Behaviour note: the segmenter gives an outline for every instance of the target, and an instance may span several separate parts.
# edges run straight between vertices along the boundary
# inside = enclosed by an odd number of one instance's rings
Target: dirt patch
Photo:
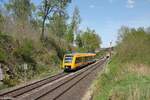
[[[145,76],[150,75],[150,67],[146,65],[142,64],[127,64],[128,68],[129,73],[130,72],[134,72],[137,73],[141,75],[147,75]]]
[[[93,92],[92,89],[88,89],[88,90],[83,97],[82,100],[92,100],[93,96]]]

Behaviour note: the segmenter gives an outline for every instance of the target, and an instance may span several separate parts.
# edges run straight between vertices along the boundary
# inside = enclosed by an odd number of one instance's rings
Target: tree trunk
[[[42,24],[42,28],[41,37],[41,41],[45,40],[44,39],[44,35],[45,25],[46,16],[44,16]]]

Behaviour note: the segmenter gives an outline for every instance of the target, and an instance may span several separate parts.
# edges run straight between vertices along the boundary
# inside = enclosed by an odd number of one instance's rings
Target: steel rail
[[[0,99],[4,97],[11,97],[15,98],[21,95],[34,89],[39,88],[39,87],[51,82],[56,80],[69,74],[67,73],[62,72],[56,75],[52,76],[46,78],[32,83],[27,85],[25,85],[15,89],[2,93],[0,93]]]
[[[34,97],[35,100],[40,100],[44,97],[45,97],[57,89],[58,89],[64,85],[67,84],[71,83],[71,81],[81,76],[82,76],[79,80],[75,81],[75,83],[68,87],[64,87],[66,88],[65,91],[60,92],[62,93],[57,94],[57,96],[55,97],[51,97],[51,99],[49,100],[53,99],[54,100],[56,99],[66,92],[71,88],[73,88],[71,87],[75,85],[84,78],[91,73],[93,73],[91,72],[98,68],[98,66],[103,64],[105,61],[101,63],[100,64],[101,61],[98,62],[100,63],[95,64],[94,67],[89,67],[81,72],[79,73],[78,73],[68,80],[63,82],[63,83],[54,88],[51,89],[45,93],[41,95],[38,95],[40,96],[35,99]],[[86,73],[88,74],[85,74]]]

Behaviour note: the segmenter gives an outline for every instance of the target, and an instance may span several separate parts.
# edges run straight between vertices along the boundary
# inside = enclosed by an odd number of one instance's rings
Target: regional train
[[[64,55],[63,62],[63,66],[61,67],[65,70],[63,71],[71,71],[76,70],[80,68],[83,68],[85,66],[93,63],[96,62],[95,58],[96,54],[94,53],[71,53],[73,54],[68,54]]]

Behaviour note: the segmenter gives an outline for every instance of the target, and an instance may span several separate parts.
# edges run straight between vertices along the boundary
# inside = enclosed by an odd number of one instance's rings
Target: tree
[[[58,13],[60,14],[58,15],[63,15],[64,13],[63,9],[67,4],[69,1],[67,0],[43,0],[42,3],[41,8],[40,6],[39,16],[43,17],[42,18],[42,27],[41,36],[41,40],[45,39],[44,38],[45,23],[47,19],[52,20],[52,18],[53,14]]]
[[[98,48],[100,48],[101,41],[101,37],[100,39],[99,35],[96,34],[95,30],[92,30],[88,28],[87,29],[85,32],[80,32],[80,34],[77,34],[75,42],[76,42],[76,44],[79,48],[83,48],[83,51],[86,52],[93,52]]]
[[[74,38],[74,34],[77,33],[77,30],[80,23],[81,21],[80,16],[79,12],[80,13],[78,8],[76,6],[74,9],[72,20],[70,25],[68,25],[68,30],[66,34],[66,39],[69,43],[73,44]]]
[[[25,31],[25,25],[26,27],[29,22],[30,24],[30,20],[32,16],[32,13],[35,9],[34,4],[30,2],[32,1],[30,0],[8,0],[10,1],[5,4],[6,9],[10,12],[8,13],[13,16],[13,23],[15,23],[15,25],[19,26],[18,29],[19,31],[20,29],[21,33]]]
[[[66,29],[67,27],[65,15],[63,16],[58,15],[60,14],[54,14],[53,16],[53,20],[50,20],[50,26],[49,24],[50,31],[53,35],[57,36],[59,39],[63,38],[64,34],[66,33]]]
[[[89,52],[93,52],[96,50],[94,49],[100,48],[101,41],[101,37],[100,39],[99,35],[96,34],[95,30],[90,30],[88,27],[87,29],[81,36],[82,41],[83,45],[83,49],[84,48]]]
[[[7,10],[11,13],[9,14],[12,14],[16,20],[27,21],[29,21],[29,17],[30,18],[32,13],[33,3],[31,3],[31,0],[9,0],[9,1],[6,5]]]
[[[68,43],[73,44],[74,38],[74,34],[70,32],[65,34],[65,39],[66,39]]]
[[[78,28],[78,24],[79,25],[81,21],[80,14],[78,7],[75,7],[73,14],[71,25],[70,24],[71,28],[70,26],[70,30],[73,34],[75,32],[76,33]]]
[[[81,40],[81,35],[79,34],[77,34],[75,42],[76,42],[76,44],[79,48],[83,47],[82,38]]]
[[[2,32],[4,23],[5,20],[3,15],[2,15],[0,11],[0,34]]]
[[[143,62],[149,60],[149,55],[147,54],[150,54],[150,45],[149,47],[150,41],[150,34],[148,34],[148,32],[143,28],[136,28],[138,29],[134,28],[122,27],[121,28],[119,31],[117,49],[116,47],[117,52],[117,56],[120,60],[129,61],[134,60],[140,62],[140,60],[143,64]]]

